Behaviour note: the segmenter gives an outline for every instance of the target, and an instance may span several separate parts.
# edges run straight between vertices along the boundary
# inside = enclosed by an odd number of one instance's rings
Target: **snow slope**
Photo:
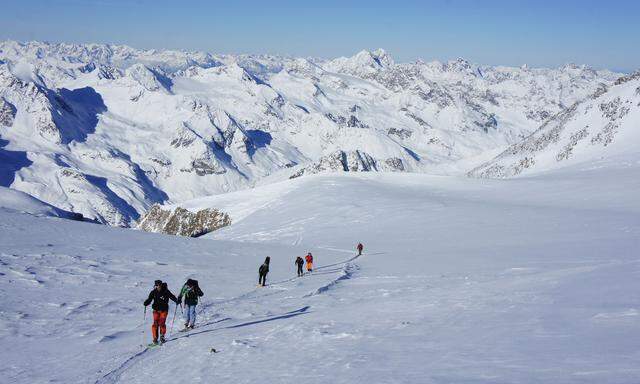
[[[0,210],[25,213],[37,216],[54,217],[78,220],[83,218],[79,215],[64,211],[41,201],[23,192],[4,187],[0,187]]]
[[[485,177],[509,177],[524,173],[539,172],[579,163],[588,163],[598,159],[613,158],[625,155],[629,158],[639,158],[640,151],[640,71],[635,74],[620,78],[609,90],[599,92],[550,119],[528,138],[508,148],[494,159],[469,172],[470,176]]]
[[[89,44],[85,45],[0,41],[0,160],[0,185],[20,190],[61,209],[81,213],[88,218],[117,226],[132,226],[154,203],[177,203],[201,197],[249,188],[266,181],[324,172],[349,171],[418,172],[460,175],[532,133],[546,119],[616,80],[620,74],[572,65],[548,69],[477,66],[462,59],[446,62],[395,63],[385,51],[363,51],[351,57],[329,60],[247,55],[236,56],[177,51],[139,50],[124,46]]]
[[[217,382],[222,383],[327,383],[395,382],[446,383],[637,383],[640,379],[640,358],[636,342],[640,336],[639,262],[636,251],[640,245],[640,164],[635,156],[583,167],[572,167],[538,176],[496,180],[405,174],[343,174],[317,175],[190,203],[198,207],[234,207],[236,202],[246,204],[234,212],[243,218],[205,238],[189,239],[0,211],[0,290],[4,298],[0,306],[0,375],[8,382],[125,383]],[[142,303],[156,277],[167,281],[174,292],[188,276],[198,279],[205,293],[196,329],[188,333],[173,333],[165,346],[147,351],[140,347],[144,331],[149,342],[148,318],[142,326]],[[311,250],[319,268],[310,276],[295,278],[293,258]],[[255,288],[257,268],[266,255],[273,258],[267,288]],[[364,256],[354,259],[354,245],[361,240],[365,246]]]

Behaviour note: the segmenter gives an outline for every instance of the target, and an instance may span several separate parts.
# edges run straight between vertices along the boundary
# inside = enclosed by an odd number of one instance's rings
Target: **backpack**
[[[185,293],[184,298],[185,296],[185,302],[187,301],[192,302],[195,300],[197,300],[197,295],[194,288],[192,287],[187,287]]]
[[[184,291],[185,304],[188,301],[192,303],[196,303],[198,301],[198,297],[197,290],[198,284],[197,280],[191,280],[191,286],[185,284]]]

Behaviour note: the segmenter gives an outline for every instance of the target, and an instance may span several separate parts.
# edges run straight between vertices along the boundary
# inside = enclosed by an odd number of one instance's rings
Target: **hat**
[[[162,283],[162,281],[160,280],[155,280],[154,285],[155,286],[160,286]]]

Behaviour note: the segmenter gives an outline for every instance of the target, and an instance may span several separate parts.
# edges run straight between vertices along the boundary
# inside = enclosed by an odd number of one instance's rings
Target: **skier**
[[[178,303],[182,303],[182,299],[184,296],[184,304],[185,312],[184,310],[185,325],[184,329],[193,329],[195,325],[196,315],[196,307],[198,303],[198,297],[202,297],[203,293],[198,284],[198,280],[188,279],[182,288],[178,297]]]
[[[178,304],[178,300],[173,293],[169,291],[167,284],[159,280],[155,280],[154,289],[150,292],[148,297],[144,302],[145,307],[149,305],[153,300],[152,308],[153,310],[153,322],[152,326],[153,344],[158,345],[158,331],[160,334],[160,343],[165,343],[166,323],[166,319],[168,315],[169,305],[169,298],[177,304]]]
[[[297,266],[297,273],[298,277],[303,276],[303,270],[304,260],[299,256],[298,255],[295,261],[295,265]]]
[[[307,270],[308,272],[312,272],[313,266],[313,257],[310,251],[305,257]]]
[[[363,249],[363,245],[362,243],[358,243],[357,247],[358,255],[359,257],[362,253]]]
[[[264,287],[266,284],[266,277],[269,271],[270,258],[271,257],[267,256],[264,262],[259,268],[259,281],[258,285],[260,286],[260,285]]]

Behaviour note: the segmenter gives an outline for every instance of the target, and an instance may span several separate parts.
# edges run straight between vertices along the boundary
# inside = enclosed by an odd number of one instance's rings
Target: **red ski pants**
[[[153,316],[152,333],[154,341],[158,340],[158,329],[159,327],[160,334],[163,335],[166,333],[166,319],[168,315],[168,311],[157,311],[153,310]]]

